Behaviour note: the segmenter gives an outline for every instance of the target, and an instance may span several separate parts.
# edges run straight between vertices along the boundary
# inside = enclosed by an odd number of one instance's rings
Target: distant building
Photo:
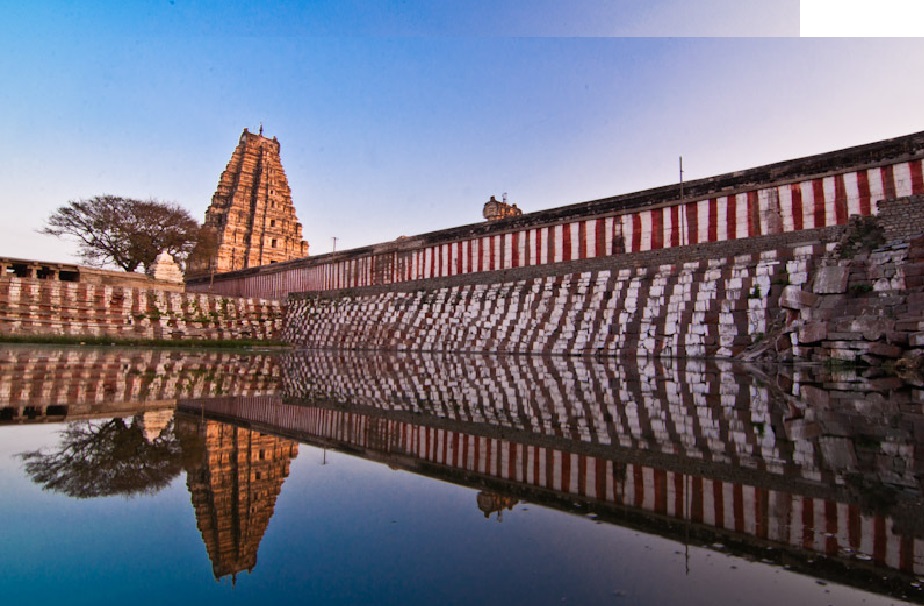
[[[204,226],[211,232],[199,240],[199,249],[191,255],[189,274],[201,274],[211,271],[223,272],[280,262],[308,256],[308,243],[302,240],[302,225],[297,218],[285,172],[281,162],[279,141],[275,138],[263,137],[261,128],[259,135],[244,129],[237,146],[220,178],[216,191],[206,212]]]
[[[518,216],[522,215],[522,210],[518,208],[515,203],[511,205],[506,203],[506,194],[503,201],[497,201],[493,194],[489,201],[484,204],[483,211],[483,215],[486,220],[490,221],[494,221],[510,217]]]

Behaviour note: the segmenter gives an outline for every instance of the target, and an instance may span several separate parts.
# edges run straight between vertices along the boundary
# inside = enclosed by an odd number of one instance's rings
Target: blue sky
[[[924,96],[924,43],[921,39],[799,38],[799,0],[678,1],[441,1],[191,2],[184,0],[137,2],[0,2],[0,122],[5,136],[0,137],[0,256],[76,262],[74,244],[34,233],[54,209],[70,200],[105,193],[179,202],[201,220],[222,171],[244,127],[278,137],[297,212],[314,255],[330,251],[332,235],[342,249],[479,221],[482,203],[504,193],[528,212],[675,182],[679,154],[690,179],[924,130],[920,101]]]

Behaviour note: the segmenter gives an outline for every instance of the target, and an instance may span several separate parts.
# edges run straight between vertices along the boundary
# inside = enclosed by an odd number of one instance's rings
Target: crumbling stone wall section
[[[143,339],[186,340],[274,340],[281,331],[285,307],[280,301],[233,298],[206,294],[177,292],[155,289],[15,278],[0,279],[0,335],[65,335]]]
[[[906,241],[924,232],[924,195],[914,195],[901,198],[879,201],[878,205],[880,221],[888,241]]]
[[[809,283],[787,285],[779,304],[786,310],[785,328],[775,337],[773,352],[762,351],[760,356],[790,360],[832,361],[876,365],[902,360],[896,366],[916,371],[917,377],[908,377],[920,382],[924,368],[924,230],[924,197],[914,196],[880,202],[878,217],[852,217],[838,245],[831,248]]]

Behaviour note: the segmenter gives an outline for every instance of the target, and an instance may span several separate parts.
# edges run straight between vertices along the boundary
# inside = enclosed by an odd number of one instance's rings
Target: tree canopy
[[[184,452],[174,433],[172,423],[156,440],[146,441],[137,416],[130,424],[119,418],[103,421],[81,421],[69,423],[61,433],[59,448],[51,452],[32,451],[19,454],[26,472],[33,481],[47,489],[78,498],[123,495],[153,494],[165,487],[180,473],[184,465]],[[188,455],[195,461],[202,456],[198,451]]]
[[[166,251],[182,264],[194,246],[199,232],[199,225],[185,209],[176,204],[153,200],[139,200],[104,194],[93,198],[71,201],[55,210],[47,220],[47,224],[39,233],[55,236],[69,236],[78,240],[80,256],[88,265],[96,266],[115,265],[127,271],[135,271],[139,266],[150,267],[160,253]]]

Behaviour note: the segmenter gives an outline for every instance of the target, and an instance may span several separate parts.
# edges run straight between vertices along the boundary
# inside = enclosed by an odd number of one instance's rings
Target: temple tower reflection
[[[298,455],[298,445],[294,441],[211,420],[182,415],[177,420],[179,430],[189,442],[191,437],[204,443],[201,458],[187,469],[187,483],[199,528],[211,562],[216,581],[230,575],[233,584],[241,571],[251,572],[256,565],[258,549],[273,514],[276,500],[289,473],[290,462]]]

